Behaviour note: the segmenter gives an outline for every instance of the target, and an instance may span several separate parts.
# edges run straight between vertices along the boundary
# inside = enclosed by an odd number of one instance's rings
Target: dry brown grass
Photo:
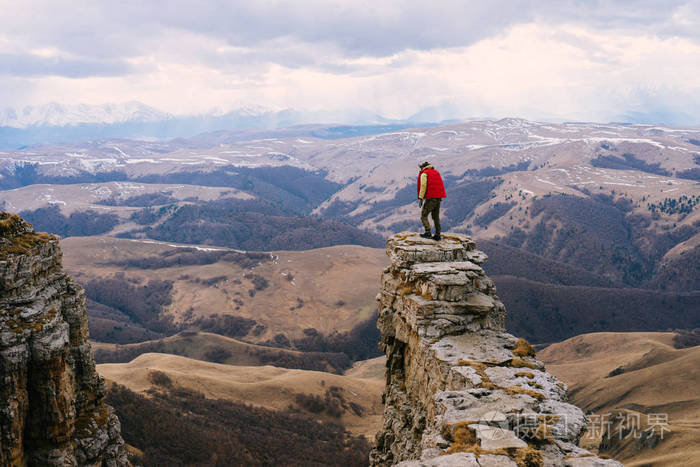
[[[9,243],[0,247],[0,260],[12,255],[21,255],[28,254],[36,247],[40,246],[49,241],[57,237],[44,233],[29,233],[17,236],[11,239]]]
[[[534,374],[532,372],[522,371],[515,373],[516,378],[517,377],[523,377],[530,378],[530,379],[534,378]]]
[[[475,423],[472,421],[462,421],[455,424],[451,431],[451,435],[452,443],[446,452],[448,454],[459,452],[474,452],[474,449],[479,447],[479,442],[476,436],[475,431],[469,428],[469,425]]]
[[[510,366],[516,368],[524,368],[537,369],[536,365],[525,361],[518,357],[514,357],[510,362]]]
[[[513,354],[519,357],[535,357],[536,353],[535,350],[529,342],[523,338],[518,338],[515,345],[513,350]]]
[[[542,394],[536,391],[522,388],[517,386],[505,388],[499,388],[512,395],[520,394],[524,394],[532,397],[540,401],[542,401],[547,398]]]
[[[552,430],[551,426],[545,423],[540,423],[535,431],[535,436],[538,440],[543,441],[552,442]]]
[[[518,467],[539,467],[543,466],[543,460],[541,451],[528,446],[527,448],[519,448],[514,450],[510,455],[511,459],[515,461]]]
[[[26,224],[27,223],[15,214],[5,213],[7,212],[0,212],[0,236],[8,237],[16,234],[21,231]]]
[[[455,425],[455,440],[449,448],[441,453],[441,455],[451,454],[460,452],[473,453],[478,460],[481,455],[492,455],[507,456],[516,463],[518,467],[539,467],[543,466],[543,459],[541,451],[530,446],[523,448],[512,448],[493,450],[488,450],[482,449],[476,436],[473,430],[469,429],[467,425],[473,422],[461,422]],[[456,439],[459,432],[460,440]],[[457,429],[458,425],[461,428]]]

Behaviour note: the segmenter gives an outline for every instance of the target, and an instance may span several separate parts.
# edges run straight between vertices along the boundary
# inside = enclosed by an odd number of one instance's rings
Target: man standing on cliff
[[[439,172],[428,162],[423,162],[420,166],[417,186],[418,196],[418,204],[421,208],[421,221],[425,229],[425,233],[419,235],[424,238],[430,238],[437,240],[441,240],[441,230],[439,212],[442,199],[446,197],[446,194],[443,182]],[[428,218],[429,214],[432,217],[435,229],[435,234],[431,236],[431,228]]]

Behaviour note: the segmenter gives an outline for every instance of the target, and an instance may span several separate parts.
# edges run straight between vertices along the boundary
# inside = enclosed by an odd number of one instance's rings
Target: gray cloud
[[[659,108],[659,102],[628,95],[614,105],[600,97],[601,89],[625,96],[629,89],[653,87],[662,82],[671,86],[670,95],[689,93],[692,85],[674,78],[683,62],[695,59],[693,49],[700,41],[700,0],[433,0],[331,0],[281,1],[181,0],[159,1],[127,0],[25,0],[3,3],[0,18],[0,101],[35,99],[72,94],[65,99],[107,100],[140,99],[157,106],[186,101],[183,107],[214,103],[229,107],[243,101],[276,105],[286,98],[295,105],[349,106],[361,101],[397,115],[442,102],[462,99],[458,108],[481,114],[524,109],[531,93],[562,113],[584,107],[591,115],[599,109],[628,109],[630,101],[647,108]],[[643,59],[630,59],[615,40],[644,43],[643,36],[680,37],[690,41],[656,41],[655,55],[642,47],[630,53]],[[105,80],[59,80],[55,78],[125,77],[105,85]],[[506,73],[514,85],[492,84]],[[479,41],[513,35],[508,42],[490,41],[474,46]],[[549,57],[550,41],[561,55]],[[503,45],[523,52],[499,53]],[[697,75],[693,64],[684,68],[689,76]],[[38,84],[23,77],[48,77]],[[540,70],[554,79],[539,81]],[[452,49],[472,47],[474,54]],[[689,107],[684,99],[673,108]],[[523,47],[530,39],[536,48]],[[679,55],[670,48],[679,43]]]
[[[278,39],[307,44],[324,43],[333,45],[345,56],[386,56],[408,49],[426,50],[470,45],[476,41],[496,34],[512,25],[533,21],[583,23],[596,28],[632,28],[647,34],[700,36],[700,25],[696,24],[699,7],[693,2],[677,0],[561,0],[557,1],[519,0],[493,0],[486,2],[455,0],[374,2],[314,0],[300,2],[234,1],[214,0],[195,2],[184,0],[157,2],[96,0],[72,3],[72,7],[63,2],[18,2],[7,6],[0,14],[0,23],[7,34],[41,47],[55,46],[77,56],[114,59],[150,53],[165,37],[187,32],[223,41],[232,46],[256,47],[262,43]],[[680,24],[672,17],[680,12],[691,20],[689,24]]]

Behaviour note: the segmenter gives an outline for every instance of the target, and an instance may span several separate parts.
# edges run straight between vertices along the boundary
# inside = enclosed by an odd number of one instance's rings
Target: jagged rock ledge
[[[103,380],[96,372],[88,337],[87,315],[83,290],[62,272],[61,253],[56,236],[33,232],[32,226],[15,215],[0,211],[0,465],[15,466],[129,465],[118,418],[104,401],[105,389]]]
[[[405,466],[622,466],[617,461],[600,458],[576,445],[586,425],[586,417],[580,409],[566,401],[566,386],[546,371],[528,343],[505,332],[505,308],[496,293],[496,288],[480,266],[488,259],[468,236],[448,234],[439,243],[410,232],[389,237],[386,248],[392,264],[383,273],[381,291],[378,295],[381,345],[387,356],[386,386],[383,398],[385,405],[383,425],[377,436],[377,443],[370,456],[372,466],[400,465]]]

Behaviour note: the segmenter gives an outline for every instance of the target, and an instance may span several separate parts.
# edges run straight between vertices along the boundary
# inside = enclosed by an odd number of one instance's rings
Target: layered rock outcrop
[[[14,466],[129,465],[118,418],[104,401],[105,389],[104,381],[96,372],[88,337],[87,315],[83,290],[62,271],[61,253],[56,236],[34,232],[31,226],[15,215],[0,212],[0,466]]]
[[[440,242],[405,233],[395,235],[388,240],[386,249],[392,264],[383,273],[379,297],[381,345],[387,356],[384,420],[369,462],[374,466],[401,465],[405,466],[442,465],[481,466],[619,466],[618,462],[597,457],[576,445],[587,423],[582,410],[566,402],[566,386],[546,371],[528,343],[505,332],[505,307],[497,296],[495,286],[480,266],[487,259],[468,236],[445,234]]]

